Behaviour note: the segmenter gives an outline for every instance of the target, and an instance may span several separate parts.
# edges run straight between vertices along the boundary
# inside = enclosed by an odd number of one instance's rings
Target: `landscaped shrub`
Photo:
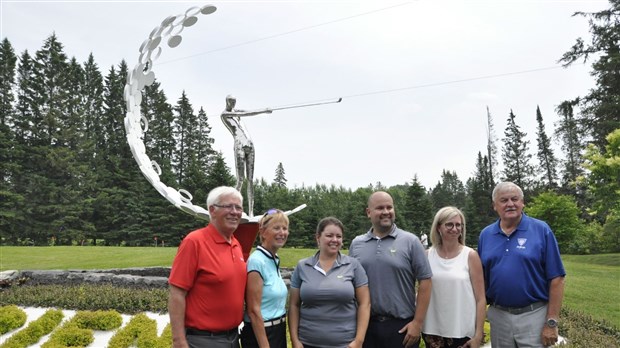
[[[44,313],[41,317],[36,320],[31,322],[26,328],[17,332],[7,339],[0,347],[3,348],[23,348],[36,343],[44,336],[48,334],[58,326],[62,320],[64,316],[61,310],[51,309]]]
[[[168,289],[142,289],[118,287],[111,285],[104,285],[86,284],[77,286],[73,285],[61,285],[13,286],[4,290],[0,299],[0,306],[14,304],[32,307],[50,307],[77,310],[115,310],[121,313],[130,314],[145,312],[166,313],[167,309]]]
[[[122,316],[115,310],[107,311],[79,311],[62,327],[53,332],[51,338],[41,348],[74,347],[83,347],[93,342],[94,338],[93,330],[109,331],[117,328],[122,325]]]
[[[171,347],[172,339],[171,331],[169,323],[163,330],[162,336],[158,337],[157,332],[157,324],[155,320],[149,318],[143,312],[134,316],[126,326],[116,332],[116,334],[112,337],[108,343],[108,348],[127,348],[135,345],[139,348],[167,348]]]
[[[9,305],[7,306],[0,307],[0,334],[4,334],[10,331],[18,328],[24,325],[27,319],[26,313],[21,309],[14,305]]]
[[[107,331],[115,329],[121,326],[123,320],[121,314],[114,310],[103,311],[100,310],[96,311],[78,311],[71,320],[73,322],[80,328],[85,329],[90,329],[94,330]]]
[[[41,345],[41,348],[53,348],[76,347],[85,347],[94,341],[94,335],[92,330],[80,328],[74,321],[70,321],[59,329],[54,331],[48,341]]]
[[[597,347],[620,347],[620,332],[613,326],[595,319],[590,316],[575,310],[566,308],[562,308],[562,319],[560,322],[560,335],[566,337],[568,341],[566,348]]]

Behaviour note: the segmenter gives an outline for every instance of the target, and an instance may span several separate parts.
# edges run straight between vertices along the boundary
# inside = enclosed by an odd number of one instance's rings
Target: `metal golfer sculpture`
[[[134,158],[144,176],[159,193],[179,209],[187,213],[202,219],[209,219],[208,210],[192,203],[193,197],[189,191],[168,186],[160,181],[161,167],[147,155],[145,146],[143,141],[144,135],[148,130],[148,119],[141,114],[142,91],[144,87],[153,84],[155,77],[153,70],[154,64],[161,54],[165,44],[171,48],[178,47],[182,41],[181,34],[185,28],[193,26],[198,20],[198,15],[208,15],[216,12],[216,7],[212,5],[206,5],[201,7],[191,7],[183,13],[165,18],[162,22],[151,31],[148,38],[140,45],[138,62],[133,69],[128,72],[124,93],[127,109],[124,123],[128,143]],[[234,110],[235,100],[231,97],[231,104],[227,103],[226,109],[221,116],[224,123],[232,134],[235,142],[235,159],[237,179],[237,190],[241,189],[244,180],[248,181],[248,193],[247,197],[249,216],[244,213],[243,222],[235,233],[243,246],[244,254],[248,255],[256,236],[260,216],[253,217],[253,190],[254,146],[240,118],[285,109],[341,102],[342,98],[329,102],[305,104],[253,111]],[[304,209],[307,206],[303,204],[293,209],[284,212],[289,215]]]
[[[241,191],[244,180],[247,180],[247,196],[249,217],[253,217],[253,202],[254,196],[253,179],[255,155],[255,149],[249,133],[240,117],[253,116],[266,113],[270,114],[275,110],[279,110],[319,105],[331,103],[339,103],[343,98],[333,101],[295,105],[273,108],[268,108],[250,111],[235,109],[236,102],[236,98],[229,94],[226,98],[226,108],[221,115],[221,119],[225,126],[230,132],[234,139],[234,150],[236,174],[236,190]]]

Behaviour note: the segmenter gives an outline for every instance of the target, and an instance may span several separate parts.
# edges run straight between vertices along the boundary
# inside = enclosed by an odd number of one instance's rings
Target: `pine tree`
[[[282,163],[280,161],[275,172],[275,176],[273,184],[277,187],[284,188],[286,188],[287,179],[285,177],[285,171]]]
[[[174,138],[176,142],[176,147],[173,159],[173,167],[177,178],[177,182],[182,185],[188,174],[187,172],[190,165],[190,153],[194,151],[194,146],[197,140],[196,134],[194,131],[197,124],[197,118],[184,90],[174,109],[175,113],[174,132]]]
[[[542,173],[542,183],[547,190],[556,188],[557,174],[557,160],[551,147],[551,142],[545,131],[545,127],[543,122],[543,118],[538,105],[536,110],[537,130],[537,137],[538,149],[537,156],[538,154],[540,172]]]
[[[149,207],[144,204],[141,195],[153,190],[148,189],[148,184],[141,173],[133,158],[126,140],[123,120],[126,113],[126,104],[123,95],[127,72],[127,65],[123,60],[118,67],[118,72],[113,66],[105,78],[104,91],[104,110],[102,116],[102,128],[104,132],[104,143],[97,163],[101,188],[94,203],[94,222],[99,235],[92,238],[105,238],[106,245],[120,245],[124,243],[133,243],[129,245],[140,245],[146,243],[151,244],[152,237],[147,224]]]
[[[3,231],[2,235],[12,241],[14,241],[13,226],[16,222],[17,213],[16,206],[22,197],[15,190],[15,177],[19,171],[19,163],[15,161],[14,151],[16,150],[16,142],[14,129],[13,127],[15,115],[13,105],[15,98],[13,91],[15,84],[16,65],[17,59],[12,46],[6,37],[0,45],[0,230]]]
[[[431,200],[423,185],[421,185],[416,175],[413,179],[412,182],[407,191],[407,200],[405,208],[403,211],[403,218],[409,222],[409,227],[413,233],[418,234],[425,233],[430,230],[430,228],[434,214]]]
[[[442,170],[441,180],[431,191],[431,200],[433,203],[434,210],[436,211],[446,206],[455,206],[461,209],[465,204],[465,191],[463,183],[459,180],[458,175],[454,172]]]
[[[70,182],[75,173],[75,155],[67,149],[68,138],[73,134],[64,132],[69,123],[68,118],[70,101],[69,88],[68,62],[62,46],[54,34],[44,41],[42,48],[36,52],[30,77],[31,81],[27,83],[29,90],[23,92],[29,94],[27,109],[32,112],[32,118],[27,120],[29,129],[27,136],[27,145],[24,149],[24,198],[29,206],[29,217],[25,222],[25,235],[39,245],[47,245],[51,237],[56,237],[58,233],[64,231],[65,222],[74,219],[72,208],[75,202]],[[63,238],[60,243],[69,243],[67,239]]]
[[[507,123],[504,133],[505,137],[503,141],[504,145],[502,149],[502,157],[504,165],[504,170],[503,172],[504,180],[513,182],[519,186],[525,191],[530,190],[532,186],[533,168],[530,163],[532,155],[529,152],[529,141],[525,140],[527,134],[521,131],[520,127],[515,122],[516,117],[511,109]]]
[[[582,58],[584,62],[591,58],[595,59],[592,65],[592,74],[596,79],[596,86],[585,96],[579,99],[580,113],[579,123],[586,133],[591,135],[590,139],[602,152],[606,151],[606,136],[616,129],[620,128],[620,104],[619,100],[620,90],[620,59],[617,59],[620,55],[620,0],[610,0],[611,8],[593,13],[578,12],[574,15],[588,18],[591,36],[591,42],[586,44],[582,38],[578,38],[570,50],[565,53],[560,60],[566,68]]]
[[[214,140],[211,136],[211,132],[212,128],[208,121],[208,117],[204,109],[201,107],[198,112],[197,119],[196,136],[195,149],[199,167],[205,174],[210,170],[215,152],[213,148]]]
[[[563,150],[564,158],[561,171],[562,176],[561,185],[563,192],[577,195],[577,178],[583,174],[583,169],[581,166],[581,154],[584,148],[583,136],[577,121],[574,115],[574,106],[578,104],[578,99],[571,101],[564,101],[555,109],[561,118],[556,125],[556,135],[561,141],[561,149]]]
[[[492,208],[492,201],[491,197],[494,184],[490,176],[488,158],[479,152],[477,159],[475,172],[473,177],[468,179],[466,187],[467,193],[466,203],[464,211],[467,221],[467,225],[466,244],[472,246],[477,244],[479,233],[482,229],[496,219],[494,210]]]
[[[230,169],[226,164],[222,152],[216,152],[214,156],[214,162],[212,167],[210,171],[207,176],[207,182],[206,186],[209,191],[214,188],[220,186],[234,186],[236,181],[235,177],[231,173]]]
[[[29,203],[26,199],[32,184],[31,180],[32,173],[31,164],[32,159],[30,156],[33,130],[32,130],[34,117],[33,108],[33,101],[35,97],[35,93],[33,87],[34,63],[27,50],[21,54],[17,70],[17,103],[15,109],[15,117],[12,123],[14,139],[14,145],[11,151],[11,155],[16,166],[13,171],[12,176],[12,189],[16,196],[12,198],[14,203],[13,208],[14,213],[13,222],[7,232],[9,239],[17,243],[19,238],[22,242],[31,237],[29,233],[32,219],[28,216],[29,207]]]

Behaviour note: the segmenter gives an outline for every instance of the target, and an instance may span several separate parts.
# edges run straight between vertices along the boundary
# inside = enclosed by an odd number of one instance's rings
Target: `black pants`
[[[401,329],[412,320],[412,318],[404,319],[393,318],[382,321],[375,321],[371,317],[363,345],[363,348],[368,348],[403,347],[402,343],[405,337],[405,333],[397,333]],[[411,347],[418,348],[419,346],[419,341]]]
[[[281,323],[273,326],[267,327],[265,329],[269,343],[271,348],[287,348],[286,335],[286,323],[285,321]],[[241,334],[241,346],[244,348],[258,348],[259,346],[251,324],[252,323],[245,322]]]

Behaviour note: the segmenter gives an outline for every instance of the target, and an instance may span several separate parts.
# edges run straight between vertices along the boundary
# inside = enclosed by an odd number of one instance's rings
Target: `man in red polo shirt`
[[[173,263],[169,279],[170,290],[168,304],[173,340],[173,347],[207,347],[224,348],[239,347],[238,328],[243,318],[244,302],[244,292],[246,284],[246,263],[243,257],[241,245],[233,235],[240,222],[242,214],[242,195],[233,187],[217,187],[208,194],[207,203],[211,220],[207,227],[196,230],[188,234],[182,242]]]

